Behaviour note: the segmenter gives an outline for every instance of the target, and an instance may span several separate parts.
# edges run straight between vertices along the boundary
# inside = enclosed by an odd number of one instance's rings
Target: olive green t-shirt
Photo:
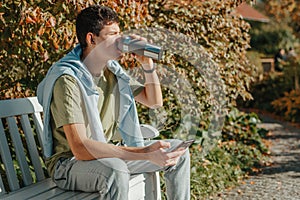
[[[57,79],[54,86],[52,100],[50,105],[51,117],[51,125],[53,137],[53,155],[46,160],[46,165],[50,175],[53,175],[55,163],[61,158],[68,158],[73,157],[73,155],[68,144],[66,137],[63,130],[63,125],[78,123],[86,124],[87,132],[87,136],[90,137],[90,131],[82,95],[81,94],[80,89],[75,78],[69,75],[63,75]],[[119,94],[116,76],[107,69],[105,69],[103,75],[94,78],[97,88],[99,94],[98,109],[105,137],[109,141],[113,138],[119,138],[116,133],[117,122],[119,109]],[[140,83],[132,79],[131,78],[130,85],[135,97],[137,95],[142,91],[143,87]]]

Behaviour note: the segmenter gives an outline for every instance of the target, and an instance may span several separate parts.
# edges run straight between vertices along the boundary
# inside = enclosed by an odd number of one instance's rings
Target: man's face
[[[118,23],[113,23],[109,25],[105,25],[103,29],[100,32],[99,36],[95,36],[94,39],[96,45],[93,51],[96,51],[98,56],[102,59],[107,60],[116,59],[120,57],[121,56],[121,52],[117,47],[117,41],[120,37],[120,29]]]

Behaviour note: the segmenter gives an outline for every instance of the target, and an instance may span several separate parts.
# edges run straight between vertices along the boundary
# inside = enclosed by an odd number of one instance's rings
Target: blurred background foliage
[[[214,138],[214,145],[208,150],[204,151],[205,147],[199,143],[195,144],[191,149],[192,167],[192,198],[197,199],[204,198],[237,183],[248,172],[255,169],[256,165],[263,163],[268,152],[262,139],[264,130],[257,128],[259,121],[257,115],[240,112],[236,107],[238,97],[245,101],[253,98],[249,90],[253,82],[259,78],[260,73],[254,62],[250,62],[247,51],[250,46],[250,24],[231,12],[243,1],[239,0],[221,1],[217,0],[205,1],[192,0],[188,1],[154,0],[137,1],[133,0],[59,0],[2,0],[0,4],[0,33],[1,46],[0,53],[0,99],[18,98],[35,95],[37,85],[45,75],[50,66],[65,54],[76,44],[75,19],[78,12],[89,5],[97,3],[110,6],[118,12],[121,21],[120,25],[123,31],[146,28],[162,28],[187,36],[201,47],[201,52],[195,52],[195,61],[187,60],[179,54],[167,52],[160,64],[189,82],[193,92],[190,99],[181,83],[176,82],[176,75],[173,79],[175,90],[163,84],[164,106],[163,113],[152,111],[156,115],[164,115],[167,120],[162,122],[161,137],[166,138],[175,137],[174,132],[193,132],[199,140],[211,129],[211,124],[219,120],[210,118],[217,106],[222,110],[221,116],[226,121],[220,124],[220,137]],[[149,122],[149,112],[146,108],[139,106],[141,122]],[[212,95],[216,78],[220,78],[222,84],[217,86],[224,94],[217,96]],[[129,61],[123,61],[124,66],[129,67],[135,62]],[[163,67],[159,67],[158,71],[163,78],[165,71]],[[212,85],[208,86],[207,77],[211,78]],[[181,109],[191,111],[182,115]],[[190,126],[191,119],[196,122],[195,126]],[[205,57],[207,63],[199,62]],[[193,115],[196,110],[199,116]],[[212,74],[218,74],[215,78]],[[252,3],[255,1],[246,1]]]
[[[239,106],[249,108],[254,108],[274,114],[284,120],[291,122],[300,122],[299,118],[300,110],[299,101],[300,103],[300,89],[299,85],[300,67],[300,18],[299,14],[300,10],[300,2],[295,0],[285,0],[287,1],[272,0],[266,1],[262,0],[257,2],[256,7],[259,10],[270,18],[270,23],[265,23],[249,22],[251,26],[250,33],[251,39],[250,43],[251,47],[251,52],[255,52],[256,55],[254,60],[258,60],[262,57],[266,57],[273,58],[280,48],[285,49],[286,55],[283,72],[272,71],[263,73],[261,69],[261,78],[253,83],[250,88],[253,99],[249,101],[238,101]],[[294,56],[289,56],[289,50],[291,47],[294,51]]]

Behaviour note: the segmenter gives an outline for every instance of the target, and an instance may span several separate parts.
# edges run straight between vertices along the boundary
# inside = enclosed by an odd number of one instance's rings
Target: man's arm
[[[170,148],[169,142],[159,141],[149,146],[145,147],[131,147],[117,146],[97,141],[87,138],[86,133],[86,129],[84,124],[69,124],[63,126],[64,131],[70,147],[73,154],[77,160],[92,160],[102,158],[119,158],[125,160],[148,160],[161,167],[175,165],[178,159],[186,150],[177,151],[173,152],[166,152],[163,148]]]
[[[135,100],[151,108],[157,108],[162,106],[163,104],[162,92],[161,89],[160,82],[155,70],[155,66],[152,60],[152,59],[147,58],[143,58],[141,62],[144,70],[145,80],[144,88],[135,98]]]

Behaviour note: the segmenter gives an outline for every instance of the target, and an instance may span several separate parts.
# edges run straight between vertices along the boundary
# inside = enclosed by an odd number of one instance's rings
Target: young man
[[[176,140],[149,142],[145,144],[140,132],[134,99],[139,102],[149,107],[157,107],[162,105],[162,95],[158,77],[156,73],[152,59],[140,56],[135,57],[142,65],[144,70],[145,82],[144,86],[129,77],[115,60],[121,56],[121,52],[117,48],[117,43],[120,38],[120,33],[117,14],[111,8],[96,5],[85,9],[78,15],[76,23],[77,36],[80,43],[69,53],[50,68],[45,78],[38,86],[38,98],[44,108],[44,129],[43,148],[46,159],[46,165],[55,183],[60,187],[67,190],[78,190],[90,192],[98,191],[102,195],[100,199],[127,200],[130,174],[165,170],[165,174],[168,197],[173,200],[186,200],[190,198],[190,173],[189,154],[188,150],[178,150],[170,153],[166,149],[177,145],[180,141]],[[118,131],[126,145],[122,146],[115,146],[108,141],[117,136]],[[145,39],[138,36],[132,36],[138,39]]]

